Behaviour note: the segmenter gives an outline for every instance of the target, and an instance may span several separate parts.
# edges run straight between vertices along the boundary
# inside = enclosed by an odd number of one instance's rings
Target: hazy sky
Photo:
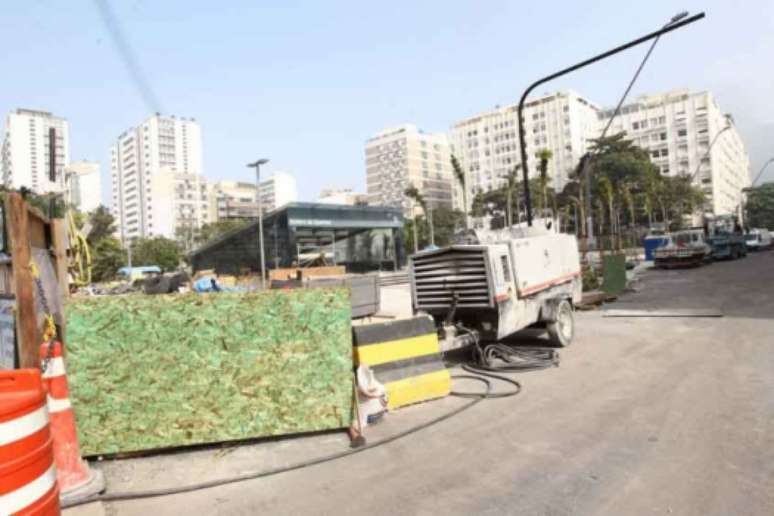
[[[282,169],[296,174],[302,199],[313,200],[322,187],[365,188],[363,142],[381,129],[408,122],[428,131],[444,131],[456,120],[495,106],[517,101],[523,89],[534,79],[662,26],[677,10],[706,11],[706,19],[662,38],[632,94],[636,95],[678,88],[713,91],[723,110],[733,114],[751,154],[753,174],[774,152],[774,6],[772,0],[607,2],[548,1],[302,2],[246,2],[115,0],[110,2],[163,113],[196,118],[202,126],[206,177],[252,179],[246,163],[262,156],[272,159],[266,170]],[[108,149],[120,133],[151,114],[99,13],[96,0],[3,0],[0,4],[0,114],[21,107],[52,111],[70,121],[72,159],[96,159],[102,163],[105,202],[109,200]],[[547,86],[536,94],[569,87],[601,105],[614,104],[646,50],[639,47]],[[774,180],[774,165],[765,176]]]

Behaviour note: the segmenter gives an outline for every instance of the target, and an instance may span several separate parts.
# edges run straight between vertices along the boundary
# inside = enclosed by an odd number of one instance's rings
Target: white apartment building
[[[294,176],[286,172],[276,171],[266,179],[261,181],[259,185],[262,204],[262,208],[264,213],[298,200],[297,185]]]
[[[255,183],[223,180],[213,184],[211,190],[211,220],[220,220],[234,218],[252,218],[257,217],[258,209],[257,210],[256,187]]]
[[[173,239],[177,227],[198,227],[209,221],[209,198],[203,173],[201,131],[196,120],[156,114],[135,127],[129,129],[120,135],[111,152],[112,210],[117,222],[122,243],[130,239],[150,237],[160,235]]]
[[[100,167],[99,162],[83,160],[77,160],[70,163],[65,172],[66,192],[66,199],[69,204],[75,206],[79,211],[87,213],[93,211],[102,204],[101,199],[101,184]]]
[[[59,193],[64,191],[64,170],[68,167],[70,158],[69,149],[69,125],[66,119],[55,116],[49,112],[26,109],[19,109],[7,115],[0,159],[0,168],[3,183],[7,188],[16,189],[26,187],[39,194],[52,192]],[[54,179],[50,178],[51,164],[49,157],[49,138],[53,131],[55,139],[55,148]]]
[[[643,96],[623,107],[621,111],[614,119],[608,134],[614,134],[623,130],[640,147],[649,150],[653,162],[664,175],[693,177],[695,184],[701,187],[707,198],[707,210],[717,215],[737,213],[742,200],[742,190],[751,184],[749,158],[740,135],[735,126],[732,118],[723,113],[713,95],[708,92],[690,92],[686,90],[675,90],[663,94]],[[600,113],[600,127],[604,127],[613,113],[613,108]]]
[[[453,203],[453,174],[450,160],[451,152],[447,136],[443,134],[430,134],[419,131],[415,125],[406,124],[399,127],[385,130],[366,141],[365,152],[367,192],[369,204],[402,207],[407,215],[411,215],[412,201],[405,196],[405,190],[411,186],[415,186],[431,206],[445,205],[451,207]]]
[[[350,206],[367,204],[368,200],[368,196],[366,194],[356,193],[353,190],[348,188],[342,189],[323,189],[318,197],[317,202],[325,204],[350,205]]]
[[[178,229],[190,231],[200,227],[210,221],[210,197],[206,179],[200,175],[178,172],[166,166],[150,176],[150,193],[147,199],[147,214],[149,222],[147,237],[162,236],[169,238],[176,238]]]
[[[524,108],[525,136],[530,177],[537,177],[539,173],[537,168],[539,161],[535,154],[546,148],[553,153],[548,163],[548,172],[554,188],[559,191],[564,187],[588,146],[588,139],[597,133],[599,106],[571,91],[563,91],[542,96],[526,102]],[[468,198],[469,205],[476,191],[486,192],[501,187],[505,182],[505,178],[521,160],[518,131],[518,103],[494,109],[460,121],[452,126],[450,133],[454,153],[465,171],[469,193]],[[459,189],[455,189],[455,196],[460,194]]]

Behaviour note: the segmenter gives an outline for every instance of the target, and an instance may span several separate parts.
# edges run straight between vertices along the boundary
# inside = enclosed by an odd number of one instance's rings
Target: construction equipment
[[[90,250],[86,237],[77,227],[73,214],[73,210],[68,208],[66,217],[68,226],[69,252],[68,270],[70,277],[70,284],[77,287],[87,286],[91,284],[92,274],[92,262]]]
[[[555,224],[549,219],[540,219],[532,227],[522,224],[499,230],[471,230],[459,236],[456,244],[440,249],[421,252],[410,257],[410,278],[414,312],[424,312],[432,316],[442,338],[441,349],[445,351],[482,341],[498,341],[528,327],[545,328],[553,342],[560,346],[569,345],[574,335],[574,303],[580,302],[582,293],[581,267],[576,238],[572,235],[557,233]]]

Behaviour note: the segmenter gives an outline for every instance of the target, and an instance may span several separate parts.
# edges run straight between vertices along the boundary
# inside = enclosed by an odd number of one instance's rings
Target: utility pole
[[[262,158],[246,166],[249,168],[256,168],[256,197],[258,213],[259,231],[259,241],[261,272],[261,286],[265,291],[266,285],[266,278],[265,263],[264,246],[263,223],[263,213],[262,198],[260,190],[260,166],[269,162],[269,159]]]

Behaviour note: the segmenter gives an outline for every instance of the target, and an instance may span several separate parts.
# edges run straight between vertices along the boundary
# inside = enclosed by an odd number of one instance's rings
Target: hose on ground
[[[349,449],[313,459],[271,469],[245,473],[240,475],[176,487],[113,493],[108,492],[90,497],[72,501],[62,507],[70,507],[98,501],[106,502],[132,500],[178,494],[221,486],[233,483],[267,477],[313,466],[350,456],[393,442],[444,421],[470,408],[487,398],[499,398],[517,395],[521,390],[521,385],[513,379],[489,373],[476,373],[482,376],[466,375],[453,375],[452,379],[463,379],[477,381],[484,384],[485,390],[481,392],[463,392],[451,391],[451,395],[463,398],[469,398],[471,401],[441,416],[388,437],[373,441],[361,447]],[[515,386],[513,390],[506,392],[492,392],[492,383],[487,377],[509,383]]]

